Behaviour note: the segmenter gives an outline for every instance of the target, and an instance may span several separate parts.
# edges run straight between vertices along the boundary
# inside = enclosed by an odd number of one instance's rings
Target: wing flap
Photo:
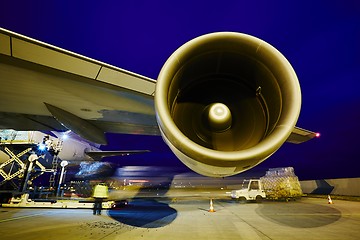
[[[11,46],[10,40],[10,36],[4,34],[0,32],[0,54],[4,54],[10,56],[11,54],[11,49],[10,44]]]
[[[12,56],[20,59],[38,64],[71,73],[89,78],[95,79],[99,71],[101,66],[93,63],[89,61],[66,54],[62,51],[57,51],[51,48],[47,48],[43,45],[39,45],[23,40],[14,37],[12,40]]]
[[[154,94],[156,81],[150,78],[98,61],[46,43],[0,28],[0,41],[1,45],[0,49],[0,53],[30,62],[38,64],[56,69],[88,78],[94,79],[139,92],[150,95]]]
[[[145,94],[150,95],[154,95],[155,90],[155,86],[153,82],[148,81],[144,81],[136,76],[134,76],[130,74],[107,67],[102,67],[99,72],[97,79],[98,80],[111,84],[124,87],[131,90],[138,91]]]

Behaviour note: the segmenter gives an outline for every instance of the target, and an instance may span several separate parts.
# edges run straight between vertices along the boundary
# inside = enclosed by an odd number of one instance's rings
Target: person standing
[[[94,204],[93,210],[93,214],[101,215],[102,205],[103,200],[107,198],[108,198],[108,187],[103,183],[99,183],[101,184],[97,184],[94,188],[93,197],[95,201]]]

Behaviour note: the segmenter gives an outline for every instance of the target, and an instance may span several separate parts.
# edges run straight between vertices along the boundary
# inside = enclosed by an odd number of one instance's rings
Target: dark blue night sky
[[[360,124],[360,2],[356,0],[322,1],[256,1],[197,1],[193,0],[171,1],[29,1],[5,0],[0,2],[0,27],[34,38],[101,61],[156,79],[162,65],[174,50],[187,41],[202,34],[219,31],[234,31],[247,33],[263,39],[273,45],[285,55],[293,66],[298,76],[303,94],[302,110],[297,126],[322,133],[321,138],[299,145],[286,144],[275,154],[256,168],[263,169],[274,167],[293,166],[300,179],[340,178],[345,177],[360,177],[360,152],[359,148]],[[183,166],[162,141],[161,137],[146,136],[110,135],[111,141],[109,148],[124,149],[150,149],[152,153],[130,156],[119,159],[123,165],[162,165],[178,167]]]

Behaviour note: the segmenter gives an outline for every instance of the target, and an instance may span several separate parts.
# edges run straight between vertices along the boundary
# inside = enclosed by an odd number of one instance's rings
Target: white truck
[[[266,198],[266,194],[259,179],[252,179],[248,180],[244,180],[242,187],[240,190],[233,190],[231,193],[231,197],[238,200],[243,203],[247,201],[253,201],[260,202],[264,199]]]
[[[261,177],[260,179],[256,179],[244,180],[242,185],[242,189],[238,190],[234,190],[231,192],[231,196],[233,199],[237,199],[241,202],[249,201],[254,200],[258,202],[265,198],[272,200],[278,200],[283,201],[296,200],[297,198],[301,198],[302,194],[301,186],[297,176],[296,176],[292,167],[287,167],[283,168],[271,168],[267,171],[265,176]]]

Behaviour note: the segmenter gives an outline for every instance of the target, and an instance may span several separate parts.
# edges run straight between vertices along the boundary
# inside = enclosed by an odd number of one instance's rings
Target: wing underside
[[[19,130],[60,130],[71,129],[78,133],[79,129],[75,129],[56,118],[46,105],[48,104],[69,113],[86,122],[103,132],[110,132],[136,134],[159,135],[159,131],[156,123],[153,98],[156,81],[140,75],[58,48],[26,37],[0,28],[0,69],[1,83],[0,94],[1,98],[0,111],[0,128],[11,128]]]

